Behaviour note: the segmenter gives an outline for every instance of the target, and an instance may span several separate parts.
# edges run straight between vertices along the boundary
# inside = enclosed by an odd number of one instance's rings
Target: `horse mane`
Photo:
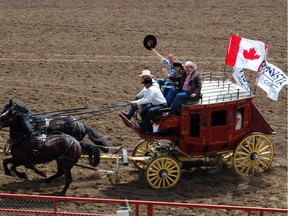
[[[32,111],[30,109],[23,105],[15,102],[15,109],[20,112],[25,114],[32,115]]]
[[[14,138],[15,135],[19,136],[18,135],[20,134],[24,136],[25,137],[30,137],[32,133],[34,130],[34,126],[28,122],[24,116],[18,111],[16,111],[17,113],[15,117],[13,119],[12,124],[10,128],[10,138]]]
[[[13,106],[14,106],[14,109],[24,114],[31,115],[32,115],[32,111],[30,109],[23,105],[19,103],[15,102],[11,100],[8,101],[10,102],[7,102],[4,106],[4,108],[2,112],[3,113],[9,109]]]

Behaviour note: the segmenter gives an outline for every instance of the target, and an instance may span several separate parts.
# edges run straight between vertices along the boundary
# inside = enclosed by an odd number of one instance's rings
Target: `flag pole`
[[[226,69],[226,64],[224,64],[224,80],[228,79],[227,78]]]
[[[261,64],[260,69],[258,73],[254,88],[253,93],[253,95],[256,95],[258,82],[259,82],[259,78],[261,74],[261,71],[263,66],[263,62],[266,62],[266,59],[264,59],[264,60]]]
[[[226,66],[227,68],[226,62],[225,60],[224,67],[224,77],[225,81],[227,79]],[[231,31],[229,39],[231,37],[232,33]],[[227,49],[227,51],[226,54],[228,51]],[[228,47],[229,49],[229,46]]]
[[[254,97],[256,95],[258,82],[260,75],[261,72],[259,72],[257,77],[256,80],[253,92]]]

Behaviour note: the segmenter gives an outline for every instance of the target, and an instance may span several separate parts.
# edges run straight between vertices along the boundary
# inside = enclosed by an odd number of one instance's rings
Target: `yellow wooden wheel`
[[[263,172],[269,168],[271,164],[273,159],[274,151],[273,145],[271,141],[265,134],[259,133],[252,133],[242,140],[235,150],[233,158],[233,164],[235,169],[240,175],[251,176],[255,173],[259,173]]]
[[[146,170],[146,178],[148,183],[154,188],[168,188],[173,186],[176,185],[180,178],[180,173],[181,175],[179,163],[174,159],[174,158],[166,156],[160,156],[162,157],[158,157],[151,161]]]
[[[132,158],[133,156],[137,157],[148,156],[150,153],[148,145],[149,141],[142,140],[135,146],[132,153]],[[142,170],[144,171],[147,165],[147,164],[141,161],[132,161],[134,165],[137,169]]]

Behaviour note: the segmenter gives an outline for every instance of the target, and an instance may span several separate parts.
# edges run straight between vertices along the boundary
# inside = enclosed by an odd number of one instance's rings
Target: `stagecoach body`
[[[182,105],[179,115],[171,116],[163,114],[163,116],[159,122],[159,132],[151,135],[145,135],[141,134],[137,123],[128,120],[120,112],[120,116],[126,125],[134,130],[143,140],[135,146],[132,156],[135,166],[139,169],[146,170],[146,177],[148,182],[152,187],[157,188],[169,187],[175,185],[179,179],[180,175],[180,170],[188,164],[192,165],[200,158],[204,158],[209,165],[222,158],[229,159],[238,173],[242,175],[250,176],[257,172],[264,172],[270,165],[273,158],[273,146],[271,141],[267,135],[275,132],[270,126],[257,109],[253,103],[253,95],[249,92],[228,80],[211,80],[203,81],[202,90],[202,98],[197,102],[187,102]],[[241,129],[236,129],[236,118],[237,112],[240,112],[242,117]],[[170,144],[162,144],[162,140],[168,140]],[[173,173],[169,177],[169,172]]]
[[[172,137],[170,139],[178,145],[180,149],[188,155],[192,156],[203,155],[210,155],[217,154],[228,151],[233,151],[236,146],[244,136],[253,132],[260,132],[266,134],[274,133],[273,129],[269,125],[257,109],[253,103],[253,96],[233,83],[228,81],[222,82],[217,81],[213,82],[204,82],[202,93],[202,100],[195,104],[189,104],[182,105],[180,116],[163,118],[159,128],[162,130],[170,130],[170,134],[175,134],[174,141]],[[236,130],[236,116],[237,112],[240,112],[242,117],[242,125],[240,129]]]

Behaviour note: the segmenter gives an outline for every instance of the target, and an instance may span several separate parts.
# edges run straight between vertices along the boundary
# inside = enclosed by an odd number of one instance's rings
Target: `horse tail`
[[[108,153],[109,151],[108,145],[107,143],[107,139],[104,137],[99,136],[90,126],[84,124],[84,126],[86,130],[87,135],[88,135],[91,140],[95,145],[99,145],[100,148],[103,152]]]
[[[99,147],[92,144],[86,143],[82,141],[81,140],[80,144],[82,148],[82,151],[83,153],[88,155],[89,157],[89,161],[90,165],[94,166],[95,168],[100,162],[100,152]]]

